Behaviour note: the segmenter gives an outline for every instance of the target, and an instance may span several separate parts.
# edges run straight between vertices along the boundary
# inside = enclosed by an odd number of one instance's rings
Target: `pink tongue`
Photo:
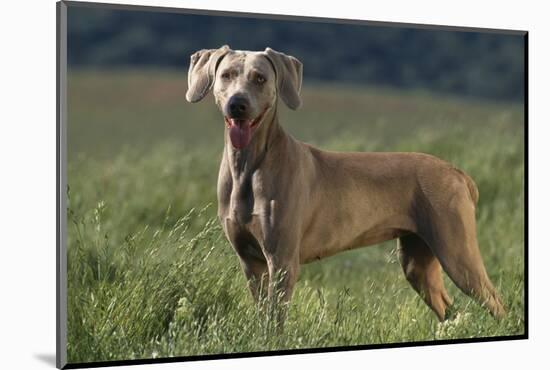
[[[230,138],[233,146],[237,149],[241,149],[247,146],[251,139],[251,130],[250,126],[251,122],[249,121],[241,121],[237,123],[237,120],[231,119],[230,133]]]

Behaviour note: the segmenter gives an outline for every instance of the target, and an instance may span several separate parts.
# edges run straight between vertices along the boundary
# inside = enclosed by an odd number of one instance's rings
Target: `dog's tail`
[[[470,196],[475,206],[476,205],[477,205],[479,198],[479,192],[476,184],[472,178],[467,174],[463,171],[457,168],[454,168],[464,179],[468,188]]]

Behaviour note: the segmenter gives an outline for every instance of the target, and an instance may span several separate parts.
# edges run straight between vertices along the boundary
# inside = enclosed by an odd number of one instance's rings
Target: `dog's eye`
[[[221,74],[221,78],[225,80],[229,80],[230,78],[230,74],[229,72],[225,72]]]
[[[264,76],[258,75],[256,78],[256,83],[261,84],[265,83],[266,82],[266,78]]]

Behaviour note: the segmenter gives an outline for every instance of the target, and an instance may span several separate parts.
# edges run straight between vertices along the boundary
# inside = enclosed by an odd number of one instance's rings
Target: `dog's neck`
[[[254,133],[251,141],[248,146],[240,150],[233,147],[229,135],[229,130],[225,128],[225,146],[224,150],[230,172],[234,182],[239,182],[246,178],[250,177],[253,172],[260,167],[275,145],[285,134],[278,121],[277,110],[276,103],[266,114]]]

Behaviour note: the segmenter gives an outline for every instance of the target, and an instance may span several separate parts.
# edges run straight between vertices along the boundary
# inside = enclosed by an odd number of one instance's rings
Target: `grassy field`
[[[302,109],[296,112],[281,109],[283,126],[299,139],[327,149],[373,151],[420,151],[437,155],[469,173],[479,186],[480,198],[477,214],[479,244],[490,276],[507,305],[508,316],[499,323],[445,278],[448,291],[454,299],[455,318],[441,324],[406,282],[396,257],[396,241],[348,252],[304,266],[295,291],[284,333],[276,335],[255,307],[248,292],[237,259],[216,221],[216,181],[223,140],[221,119],[210,98],[195,106],[185,102],[186,76],[178,71],[126,71],[111,72],[69,71],[68,166],[68,361],[82,362],[336,346],[515,335],[524,333],[524,185],[523,106],[512,103],[492,103],[429,95],[424,92],[399,92],[381,89],[307,84],[305,80]]]

